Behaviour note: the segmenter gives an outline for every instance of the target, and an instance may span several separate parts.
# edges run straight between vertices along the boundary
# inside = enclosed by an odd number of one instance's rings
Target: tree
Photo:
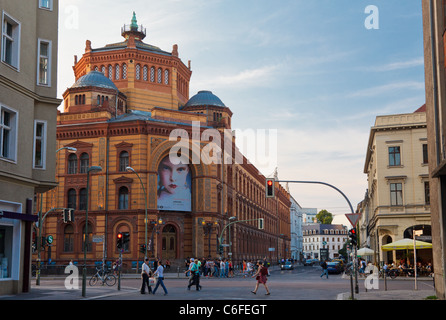
[[[333,219],[333,215],[329,212],[327,210],[323,209],[324,210],[319,211],[317,215],[316,216],[317,221],[322,224],[331,224]]]

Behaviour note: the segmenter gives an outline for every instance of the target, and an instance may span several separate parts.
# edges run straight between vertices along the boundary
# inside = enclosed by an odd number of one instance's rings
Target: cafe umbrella
[[[416,252],[415,250],[422,249],[432,249],[432,244],[430,243],[408,238],[404,238],[404,239],[393,242],[382,246],[381,249],[384,251],[402,250],[406,250],[408,257],[408,250],[414,250],[414,263],[415,279],[415,291],[417,288],[417,284],[416,261]]]

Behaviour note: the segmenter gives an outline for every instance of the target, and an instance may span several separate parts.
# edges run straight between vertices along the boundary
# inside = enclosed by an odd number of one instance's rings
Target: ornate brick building
[[[243,157],[243,163],[221,164],[191,161],[197,157],[202,160],[203,152],[209,144],[209,130],[220,133],[221,145],[225,145],[223,129],[231,129],[232,111],[216,96],[209,91],[201,91],[189,99],[190,62],[186,66],[179,57],[177,45],[173,46],[172,53],[142,42],[146,34],[145,29],[136,23],[135,14],[130,25],[126,25],[120,30],[125,41],[94,49],[90,41],[86,41],[85,52],[79,62],[75,56],[75,84],[64,92],[63,112],[58,115],[57,136],[58,148],[69,147],[75,148],[77,152],[69,152],[66,148],[57,154],[57,188],[44,194],[43,212],[56,208],[74,208],[75,222],[64,223],[61,212],[56,210],[45,218],[44,235],[52,235],[54,239],[51,250],[51,260],[58,264],[63,264],[72,259],[78,261],[83,259],[83,239],[87,239],[87,257],[89,265],[105,257],[107,261],[115,260],[120,252],[116,245],[116,235],[120,232],[129,234],[130,241],[124,246],[122,255],[125,267],[144,258],[145,252],[140,247],[147,243],[147,255],[182,263],[186,257],[216,257],[218,253],[218,238],[222,235],[224,246],[224,256],[231,256],[235,262],[245,259],[258,259],[266,256],[272,260],[290,256],[290,194],[277,183],[275,199],[265,199],[265,177]],[[191,164],[174,166],[168,159],[169,150],[178,143],[168,138],[175,129],[190,137],[188,159]],[[230,157],[233,161],[237,150],[232,136],[229,141]],[[90,166],[100,166],[102,171],[87,173]],[[259,218],[264,218],[264,230],[257,227]],[[88,228],[85,236],[86,212],[88,207]],[[103,236],[103,242],[93,242],[99,236]],[[236,220],[252,220],[227,225]],[[201,140],[194,148],[193,139]],[[48,251],[42,257],[48,261]],[[178,180],[172,182],[176,173]]]

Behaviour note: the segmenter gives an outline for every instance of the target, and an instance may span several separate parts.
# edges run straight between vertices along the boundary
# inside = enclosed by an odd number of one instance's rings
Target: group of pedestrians
[[[193,286],[195,286],[197,291],[201,291],[200,278],[201,274],[209,275],[211,277],[216,273],[218,277],[230,277],[231,271],[233,277],[233,268],[230,269],[231,261],[226,259],[220,259],[218,267],[215,267],[215,261],[212,259],[205,260],[204,263],[198,259],[191,258],[187,260],[187,269],[184,273],[190,278],[187,287],[188,291]],[[149,294],[155,294],[159,286],[163,287],[164,295],[169,294],[164,284],[164,267],[161,260],[159,259],[154,262],[154,271],[150,268],[149,259],[146,258],[142,266],[141,278],[142,280],[142,285],[140,290],[141,294],[145,294],[146,285]],[[256,294],[261,283],[266,288],[266,295],[271,295],[267,283],[267,277],[269,276],[268,263],[266,261],[258,261],[254,268],[251,263],[244,260],[242,264],[243,271],[251,271],[252,278],[256,277],[256,285],[252,293]],[[154,290],[150,287],[155,284]]]
[[[189,275],[190,265],[193,263],[197,265],[199,274],[202,276],[208,277],[223,278],[227,278],[234,277],[234,268],[231,260],[223,258],[222,259],[202,258],[203,259],[188,258],[185,262],[186,270],[185,274]]]
[[[145,294],[145,287],[148,286],[148,293],[154,295],[160,285],[164,291],[164,295],[169,294],[164,284],[164,267],[161,260],[156,260],[154,263],[154,267],[155,271],[153,273],[149,265],[149,260],[147,257],[142,267],[141,279],[142,278],[141,294]],[[150,283],[151,278],[156,283],[154,288],[152,292]]]

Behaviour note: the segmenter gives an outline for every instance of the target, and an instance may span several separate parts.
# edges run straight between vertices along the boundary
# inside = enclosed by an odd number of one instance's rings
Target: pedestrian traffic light
[[[275,179],[273,178],[266,178],[266,190],[265,188],[266,194],[266,198],[274,198],[274,185]]]
[[[118,233],[117,236],[117,248],[120,249],[122,248],[123,244],[123,235],[122,233]]]
[[[357,239],[356,228],[353,228],[349,230],[349,237],[352,244],[352,245],[356,246],[357,244]]]

